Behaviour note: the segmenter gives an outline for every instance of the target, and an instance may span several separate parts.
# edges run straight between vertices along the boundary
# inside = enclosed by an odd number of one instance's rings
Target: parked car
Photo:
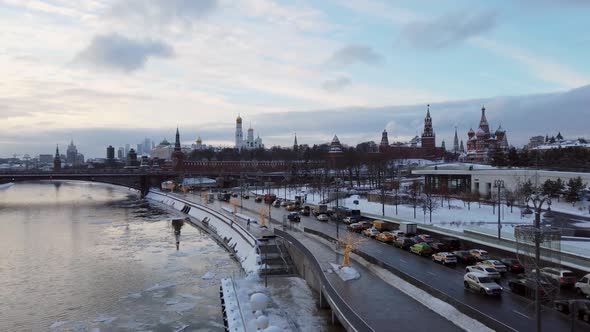
[[[238,197],[238,194],[237,193],[233,193],[232,192],[231,197],[236,198]]]
[[[577,281],[577,279],[575,275],[572,271],[563,269],[545,267],[540,269],[541,275],[555,283],[561,287],[574,286]],[[536,273],[536,269],[531,272]]]
[[[448,246],[445,244],[441,242],[431,242],[433,243],[429,243],[429,245],[433,250],[435,252],[444,252],[449,251]]]
[[[410,247],[410,251],[421,256],[428,256],[432,254],[432,250],[428,244],[424,243],[416,243]]]
[[[439,240],[447,246],[447,250],[452,252],[453,251],[458,251],[462,249],[461,241],[457,239],[448,237],[446,237]]]
[[[467,289],[475,289],[483,295],[492,295],[499,296],[502,294],[503,288],[499,285],[493,281],[494,280],[485,274],[477,272],[469,272],[464,275],[464,287]]]
[[[457,263],[457,257],[451,253],[449,252],[439,252],[432,255],[432,260],[435,262],[441,263],[444,265],[456,265]]]
[[[287,215],[288,220],[292,222],[300,222],[301,219],[299,213],[295,212],[292,212]]]
[[[466,269],[466,273],[469,272],[475,272],[483,274],[493,279],[497,280],[501,279],[501,276],[499,272],[495,269],[490,267],[479,265],[473,265],[471,266],[467,266]]]
[[[316,217],[318,221],[327,222],[329,219],[327,215],[325,214],[320,214]]]
[[[586,274],[586,275],[577,282],[576,282],[574,286],[577,293],[584,296],[589,297],[590,297],[590,274]]]
[[[287,206],[286,207],[287,211],[294,211],[298,208],[294,205],[296,204],[291,204]]]
[[[272,205],[275,207],[277,207],[277,208],[281,206],[281,201],[277,199],[277,200],[274,201]]]
[[[286,201],[282,201],[280,205],[281,207],[285,207],[289,205],[290,204],[289,202],[285,200]]]
[[[489,259],[488,253],[486,250],[478,249],[473,249],[469,250],[470,254],[474,256],[478,261],[481,261]]]
[[[586,322],[590,323],[590,300],[555,300],[554,303],[554,308],[559,311],[566,314],[570,314],[570,310],[572,301],[575,301],[574,308],[577,312],[576,313],[576,317]]]
[[[369,237],[374,238],[381,232],[375,228],[369,228],[364,230],[363,230],[362,234]]]
[[[409,250],[410,247],[416,243],[412,238],[402,237],[398,237],[393,241],[393,245],[396,247],[406,250]]]
[[[357,222],[351,217],[346,217],[342,220],[345,224],[349,225],[355,222]]]
[[[386,243],[392,243],[394,239],[393,235],[391,233],[387,232],[382,232],[375,237],[376,240]]]
[[[535,279],[527,277],[527,278],[512,279],[508,281],[508,285],[511,291],[516,294],[532,299],[536,298],[535,297],[536,287],[536,283]],[[551,289],[555,289],[548,283],[541,280],[540,294],[540,298],[544,301],[552,298],[552,296],[548,296],[547,292],[551,292]]]
[[[412,239],[417,243],[426,243],[426,241],[422,238],[418,236],[413,236]]]
[[[405,232],[399,230],[396,230],[389,232],[393,235],[394,239],[400,237],[406,237],[406,236]]]
[[[430,235],[426,234],[420,234],[416,236],[420,238],[425,242],[428,243],[434,242],[434,240]]]
[[[487,260],[482,261],[476,264],[481,265],[482,265],[494,268],[499,272],[502,274],[506,272],[507,272],[507,267],[501,262],[502,261],[489,259]]]
[[[453,251],[453,253],[457,258],[458,262],[465,265],[471,265],[476,264],[477,260],[469,251]]]
[[[512,258],[503,258],[499,260],[505,265],[506,265],[508,271],[514,273],[518,274],[520,273],[524,273],[525,271],[524,265],[522,265],[520,261],[516,259]]]
[[[258,196],[253,200],[257,203],[261,203],[263,200],[264,199],[260,196]]]
[[[300,214],[304,216],[310,216],[310,210],[309,206],[303,206],[305,207],[301,209]]]
[[[251,197],[247,194],[243,194],[242,197],[244,199],[248,199]]]

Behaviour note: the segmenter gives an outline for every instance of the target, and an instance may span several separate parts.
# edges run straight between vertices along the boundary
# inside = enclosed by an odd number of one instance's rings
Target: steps
[[[296,270],[293,262],[284,244],[282,239],[274,236],[269,236],[259,240],[259,253],[262,259],[263,267],[260,271],[260,275],[277,276],[290,276],[296,274]]]

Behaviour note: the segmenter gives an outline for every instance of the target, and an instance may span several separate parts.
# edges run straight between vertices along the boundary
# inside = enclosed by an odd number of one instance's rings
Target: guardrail
[[[332,310],[338,311],[343,320],[345,320],[349,327],[358,332],[365,331],[374,331],[338,294],[327,278],[322,269],[320,264],[312,253],[300,242],[294,237],[288,233],[275,228],[274,233],[278,236],[289,241],[299,250],[303,253],[316,271],[320,278],[323,291],[324,291],[333,305]]]
[[[515,332],[516,330],[468,305],[421,281],[374,257],[356,248],[353,252],[369,262],[377,265],[385,269],[411,284],[425,291],[431,295],[441,300],[450,304],[466,315],[476,319],[487,326],[497,331]],[[304,227],[304,232],[319,236],[329,241],[334,242],[337,240],[322,232]]]
[[[150,191],[150,193],[155,194],[177,200],[187,205],[200,210],[204,212],[208,213],[218,218],[218,219],[237,231],[238,234],[248,243],[255,248],[257,239],[240,225],[239,223],[233,222],[226,216],[214,210],[201,205],[194,202],[189,201],[179,196],[173,194],[161,193],[163,192]]]

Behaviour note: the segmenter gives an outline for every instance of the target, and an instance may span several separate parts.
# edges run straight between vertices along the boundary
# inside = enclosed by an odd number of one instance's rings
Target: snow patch
[[[175,287],[175,284],[171,283],[165,283],[161,284],[157,283],[154,285],[144,290],[147,292],[155,291]]]
[[[206,274],[201,277],[204,280],[210,280],[214,278],[215,277],[215,273],[213,272],[207,272]]]
[[[100,323],[109,324],[111,323],[117,319],[117,317],[102,315],[101,315],[93,320],[91,321],[94,323]]]
[[[334,272],[344,281],[347,281],[356,279],[360,278],[360,273],[355,269],[351,267],[344,267],[340,265],[332,263],[330,263]]]
[[[193,310],[191,309],[195,308],[196,304],[192,303],[175,303],[177,304],[169,305],[166,309],[166,311],[181,313],[186,311]]]

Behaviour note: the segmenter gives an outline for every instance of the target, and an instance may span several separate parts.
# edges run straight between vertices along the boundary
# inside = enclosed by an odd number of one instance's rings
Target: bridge
[[[148,193],[150,187],[161,187],[161,183],[165,181],[177,178],[181,174],[171,171],[163,171],[125,170],[95,170],[91,169],[79,170],[71,169],[73,170],[64,170],[56,172],[49,172],[31,171],[7,173],[0,173],[0,183],[31,181],[54,180],[71,180],[78,181],[97,182],[127,187],[140,191],[142,197]]]

